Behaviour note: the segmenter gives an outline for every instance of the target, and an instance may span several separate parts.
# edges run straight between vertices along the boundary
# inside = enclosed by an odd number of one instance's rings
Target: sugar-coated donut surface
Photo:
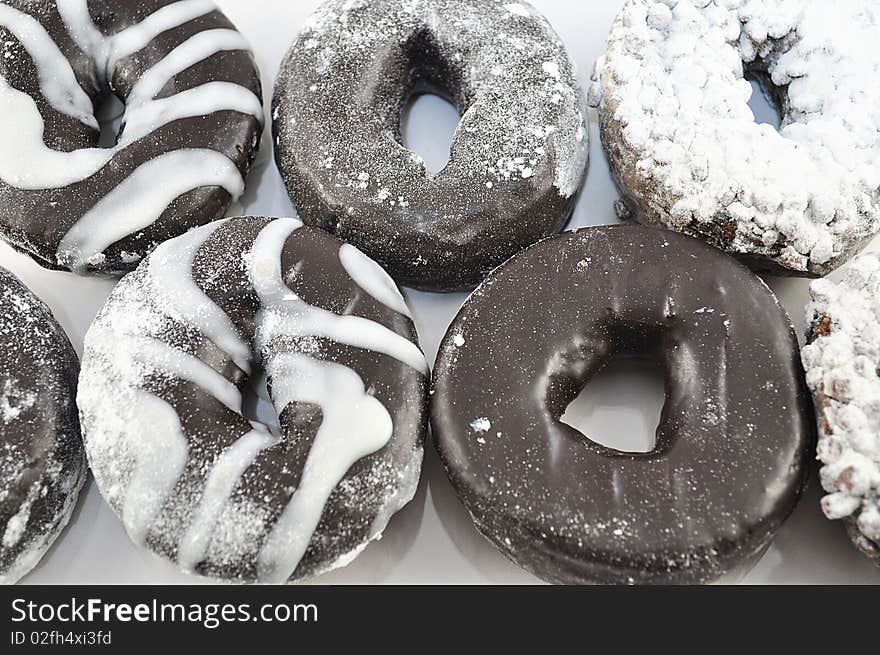
[[[880,5],[869,0],[630,0],[615,20],[606,53],[597,66],[590,102],[599,105],[603,143],[613,172],[638,220],[695,235],[740,257],[760,270],[824,276],[856,253],[880,229],[880,48]],[[757,124],[748,103],[752,93],[749,76],[761,82],[781,112],[781,129]]]
[[[872,253],[856,259],[846,270],[840,284],[825,279],[814,282],[811,288],[812,301],[807,310],[810,344],[804,348],[803,359],[809,386],[814,395],[818,417],[819,439],[818,456],[822,463],[821,482],[827,494],[822,500],[822,509],[830,519],[845,519],[852,540],[861,551],[880,565],[880,427],[880,271],[880,255]]]
[[[98,487],[120,517],[132,539],[192,572],[228,579],[278,582],[306,577],[346,564],[371,541],[380,537],[392,515],[413,497],[419,480],[427,420],[427,367],[404,299],[386,272],[356,249],[294,219],[243,218],[217,222],[162,244],[135,272],[123,278],[87,335],[78,398],[87,453]],[[257,378],[260,368],[266,371],[270,396],[279,417],[279,431],[243,417],[242,391]]]
[[[273,113],[277,160],[298,213],[307,224],[319,226],[358,246],[380,263],[402,284],[435,290],[451,290],[475,285],[494,267],[536,240],[558,231],[570,217],[586,171],[589,141],[584,98],[573,66],[560,39],[543,16],[526,3],[497,0],[330,0],[322,5],[302,29],[284,60],[276,88]],[[463,115],[452,142],[448,166],[432,178],[422,160],[402,145],[401,116],[409,98],[425,91],[447,96]]]
[[[464,305],[444,339],[435,369],[431,419],[434,439],[451,480],[481,532],[511,559],[548,581],[567,583],[696,583],[739,574],[759,558],[800,497],[815,429],[793,326],[769,289],[748,269],[705,243],[667,231],[633,225],[587,229],[550,238],[518,255],[491,274]],[[568,406],[611,357],[632,354],[653,358],[664,368],[667,399],[657,431],[657,446],[649,453],[624,453],[598,445],[560,420]]]
[[[240,196],[260,138],[263,116],[259,75],[247,43],[211,0],[5,0],[0,6],[0,174],[0,236],[47,267],[69,269],[82,273],[118,274],[131,270],[157,243],[221,217],[232,200]],[[126,103],[121,132],[113,147],[99,148],[100,129],[94,111],[111,92]]]
[[[34,567],[68,522],[87,474],[75,401],[78,359],[66,335],[48,308],[10,273],[0,268],[0,459],[0,584],[12,584]]]

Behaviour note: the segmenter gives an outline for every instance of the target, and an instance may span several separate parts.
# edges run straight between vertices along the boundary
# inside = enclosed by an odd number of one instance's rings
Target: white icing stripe
[[[106,78],[118,61],[139,51],[162,33],[216,10],[216,5],[211,0],[183,0],[164,6],[148,16],[142,21],[112,36],[104,36],[94,23],[88,9],[88,0],[63,0],[56,6],[70,36],[81,50],[97,62],[101,74]]]
[[[354,463],[385,446],[393,433],[393,420],[382,403],[366,392],[364,382],[355,371],[339,363],[317,361],[303,354],[286,353],[267,358],[266,370],[272,382],[272,400],[279,415],[293,401],[314,404],[322,409],[322,421],[304,466],[299,486],[264,544],[258,557],[258,574],[262,580],[283,583],[293,575],[313,536],[330,495]],[[306,304],[286,286],[281,263],[283,249],[290,235],[303,225],[297,219],[277,219],[265,227],[256,239],[248,259],[250,280],[260,298],[262,309],[256,336],[256,348],[262,353],[279,335],[318,335],[397,356],[419,370],[428,371],[424,357],[414,344],[376,323],[356,317],[343,317]]]
[[[129,479],[121,512],[122,520],[131,539],[138,544],[144,543],[153,522],[184,471],[188,455],[188,446],[178,415],[173,407],[154,395],[141,391],[136,391],[135,407],[131,410],[143,420],[128,427],[137,443],[136,463]]]
[[[234,163],[224,155],[213,150],[195,149],[182,149],[163,154],[144,163],[74,224],[61,241],[57,254],[59,263],[81,272],[91,263],[101,258],[103,251],[117,241],[149,226],[156,221],[175,199],[187,192],[202,187],[221,186],[236,200],[244,191],[244,180]]]
[[[384,269],[351,244],[344,244],[338,253],[342,265],[351,278],[369,295],[392,310],[411,318],[411,313],[397,285]]]
[[[233,83],[217,81],[208,83],[163,99],[155,100],[136,107],[126,113],[124,128],[120,142],[121,147],[127,145],[176,120],[209,115],[219,111],[229,110],[251,115],[263,123],[263,109],[261,100],[248,89]]]
[[[50,105],[60,113],[70,116],[91,127],[98,129],[98,124],[94,116],[94,108],[90,98],[80,86],[69,62],[44,28],[36,19],[5,4],[0,4],[0,24],[12,33],[28,52],[36,67],[40,85],[40,91]],[[12,114],[3,114],[3,121],[7,120]]]
[[[147,102],[129,111],[126,116],[126,128],[118,145],[112,148],[90,148],[64,152],[47,147],[43,139],[44,121],[35,102],[30,96],[11,87],[0,76],[0,114],[5,118],[0,123],[0,141],[8,145],[0,151],[0,180],[19,189],[36,190],[59,188],[82,181],[94,175],[114,157],[133,142],[173,121],[190,117],[206,116],[218,111],[236,111],[252,115],[262,122],[262,103],[251,91],[235,84],[224,82],[211,82],[168,98]]]
[[[274,219],[264,227],[255,240],[250,253],[249,272],[251,281],[261,298],[270,296],[273,302],[293,295],[284,282],[281,261],[284,246],[292,234],[304,226],[301,220],[294,218],[287,217]]]
[[[114,340],[123,351],[133,353],[134,359],[148,365],[152,368],[193,384],[212,396],[234,413],[241,415],[242,407],[242,396],[240,390],[226,378],[201,360],[157,339],[147,337],[129,336],[115,334],[105,336],[109,340]]]
[[[242,475],[252,464],[261,451],[276,444],[278,440],[261,427],[256,428],[239,439],[218,457],[207,479],[202,497],[191,524],[179,543],[178,554],[178,563],[185,570],[192,571],[203,560],[209,545],[217,519],[229,500]]]
[[[342,316],[305,303],[289,289],[284,282],[281,267],[281,252],[287,238],[303,224],[295,219],[277,219],[265,227],[258,237],[250,255],[251,281],[260,297],[263,304],[263,314],[259,331],[276,336],[316,336],[331,339],[339,343],[382,353],[395,358],[424,374],[429,371],[424,355],[417,345],[380,324],[357,316]]]
[[[244,38],[239,32],[229,29],[214,29],[197,33],[175,48],[156,64],[144,73],[134,86],[126,101],[128,111],[140,104],[152,101],[174,77],[194,65],[221,51],[249,50],[249,46]]]
[[[276,357],[269,364],[267,370],[273,381],[273,397],[278,408],[296,401],[318,405],[322,411],[322,421],[306,461],[298,488],[270,533],[258,556],[258,575],[265,582],[283,583],[293,575],[314,534],[330,495],[354,463],[384,447],[392,437],[393,423],[388,411],[375,397],[366,393],[362,379],[352,370],[339,364],[316,361],[303,355],[289,354]]]
[[[228,315],[199,288],[193,279],[192,270],[195,257],[199,249],[221,226],[229,219],[215,222],[188,233],[171,241],[163,242],[149,258],[149,272],[155,296],[169,300],[168,312],[171,317],[196,329],[230,357],[241,370],[250,372],[251,348],[242,339]]]
[[[209,115],[219,111],[235,111],[251,115],[263,122],[262,101],[248,89],[230,82],[213,81],[157,101],[154,97],[179,73],[220,51],[250,49],[242,36],[235,30],[215,29],[199,32],[180,44],[142,75],[127,99],[124,135],[113,149],[90,148],[61,153],[46,146],[43,139],[45,126],[35,99],[14,89],[0,77],[0,141],[9,145],[0,151],[0,181],[23,190],[57,189],[80,182],[98,173],[114,156],[135,141],[176,120]],[[104,250],[115,242],[151,225],[179,195],[198,187],[221,186],[236,200],[243,193],[244,181],[234,163],[222,153],[193,149],[167,153],[145,163],[75,223],[58,247],[58,262],[81,272],[100,259]],[[104,36],[92,21],[86,0],[67,0],[58,3],[58,10],[72,38],[84,52],[106,70],[117,60],[140,50],[159,34],[217,9],[210,0],[185,0],[164,6],[139,23],[113,36]],[[97,128],[92,102],[77,82],[69,62],[39,22],[27,15],[0,3],[0,24],[8,28],[27,48],[37,66],[42,93],[55,108]]]
[[[276,336],[302,337],[307,336],[323,337],[341,344],[385,354],[409,366],[427,376],[428,366],[424,355],[417,345],[380,324],[358,316],[341,316],[325,310],[302,303],[296,307],[284,306],[265,311],[264,320],[275,323],[273,329]]]
[[[113,150],[96,148],[75,150],[71,152],[64,152],[48,148],[43,141],[44,121],[32,97],[11,87],[0,76],[0,140],[4,145],[0,152],[0,180],[18,189],[35,190],[58,188],[78,182],[94,174],[109,162],[114,154]]]
[[[100,31],[94,23],[88,9],[88,0],[62,0],[56,3],[57,10],[70,37],[83,53],[99,62],[103,61],[101,54],[104,42],[108,39]]]
[[[112,38],[107,59],[108,70],[114,66],[120,60],[141,50],[162,33],[180,26],[195,19],[217,10],[216,4],[211,0],[182,0],[163,7],[146,17],[143,21],[124,30]]]
[[[253,115],[263,122],[262,102],[251,91],[233,83],[212,82],[155,102],[154,97],[173,77],[192,65],[220,51],[250,48],[242,36],[234,30],[216,29],[198,33],[170,52],[141,78],[127,100],[125,142],[129,143],[174,120],[210,114],[222,110],[232,110]],[[139,51],[162,33],[216,10],[216,5],[210,0],[184,0],[162,7],[142,21],[112,36],[104,36],[93,23],[86,0],[73,0],[59,5],[59,11],[70,34],[80,48],[98,62],[99,66],[107,77],[118,61]]]

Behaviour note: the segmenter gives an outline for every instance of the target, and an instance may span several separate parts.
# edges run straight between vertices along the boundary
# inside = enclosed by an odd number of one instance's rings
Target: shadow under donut
[[[820,508],[820,499],[824,493],[819,485],[818,465],[814,465],[811,470],[810,479],[800,503],[788,520],[779,531],[765,556],[746,579],[746,583],[773,584],[783,584],[795,578],[804,584],[880,584],[880,568],[864,557],[854,548],[847,534],[844,522],[827,520]]]
[[[384,583],[399,563],[414,545],[422,524],[427,496],[426,461],[423,465],[422,474],[415,497],[401,510],[393,516],[381,538],[373,541],[349,565],[304,581],[301,583],[321,585],[349,584],[355,579],[360,584],[372,585]],[[425,445],[425,460],[430,459],[429,445]]]
[[[423,472],[423,478],[430,486],[432,501],[442,525],[457,549],[485,578],[487,582],[494,584],[537,584],[541,581],[509,560],[478,532],[468,512],[459,499],[447,477],[433,443],[433,439],[429,437],[429,451]]]

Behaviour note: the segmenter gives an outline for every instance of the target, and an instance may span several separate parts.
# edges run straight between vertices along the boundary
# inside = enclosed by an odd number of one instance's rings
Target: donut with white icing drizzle
[[[526,3],[491,0],[330,0],[321,6],[302,29],[283,62],[274,97],[275,156],[297,211],[307,224],[318,226],[353,244],[383,265],[400,284],[432,290],[450,290],[474,286],[493,268],[534,241],[559,231],[570,218],[586,173],[589,143],[584,97],[575,70],[558,35],[540,13]],[[447,97],[463,115],[451,144],[449,164],[431,177],[422,159],[402,145],[401,116],[410,97],[429,92]]]
[[[819,434],[818,457],[823,465],[819,477],[826,494],[820,503],[827,518],[844,521],[853,543],[863,553],[880,566],[880,432],[877,427],[880,422],[880,305],[880,254],[873,252],[859,257],[846,267],[839,283],[826,279],[815,281],[811,287],[812,298],[807,310],[809,344],[803,349],[803,360],[809,387],[813,393],[817,412]]]
[[[33,569],[69,521],[87,474],[75,399],[79,362],[69,339],[48,308],[11,273],[0,268],[0,334],[3,346],[0,350],[0,584],[11,584]]]
[[[229,204],[243,193],[247,173],[256,153],[263,125],[260,78],[247,42],[210,0],[11,0],[0,3],[0,144],[0,236],[42,265],[81,273],[122,274],[132,269],[158,243],[223,216]],[[126,104],[121,129],[113,147],[99,148],[100,131],[95,108],[112,93]]]
[[[121,518],[131,539],[192,572],[225,579],[277,582],[303,578],[346,564],[371,541],[380,537],[392,515],[413,497],[419,480],[427,420],[428,371],[406,303],[393,281],[378,265],[351,246],[294,219],[241,218],[215,222],[160,245],[137,270],[123,279],[87,334],[78,396],[87,454],[99,489]],[[266,372],[270,397],[279,417],[280,429],[274,430],[242,416],[242,390],[261,368]]]
[[[800,498],[815,430],[794,328],[781,306],[760,278],[732,258],[698,240],[663,230],[634,226],[590,228],[549,238],[520,254],[494,271],[465,304],[443,340],[435,369],[431,419],[434,438],[450,479],[481,532],[514,562],[553,583],[702,583],[739,576],[759,559]],[[602,446],[561,420],[567,408],[598,371],[616,356],[641,356],[655,361],[664,371],[666,398],[652,451],[633,454]]]
[[[859,251],[880,229],[880,76],[880,5],[870,0],[628,0],[614,23],[605,55],[598,61],[590,102],[599,106],[603,145],[627,206],[637,220],[699,237],[741,258],[756,270],[803,276],[825,276]],[[750,79],[757,82],[779,111],[781,127],[757,123],[748,103],[753,93]]]

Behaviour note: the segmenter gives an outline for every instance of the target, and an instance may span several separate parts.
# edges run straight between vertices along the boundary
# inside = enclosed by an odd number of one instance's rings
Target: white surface
[[[317,579],[321,583],[532,583],[538,580],[509,563],[475,532],[469,518],[445,478],[433,449],[429,447],[420,491],[415,501],[393,519],[384,539],[370,546],[351,566]],[[130,543],[120,523],[91,484],[84,493],[70,526],[25,583],[190,583],[198,581]],[[880,583],[880,571],[851,548],[841,525],[824,520],[819,509],[815,476],[809,492],[759,565],[745,579],[752,583]],[[596,380],[589,390],[594,397],[585,399],[583,419],[606,439],[631,428],[640,435],[636,442],[648,443],[657,420],[659,390],[653,374],[641,379],[633,374],[646,369],[624,365]],[[51,307],[66,329],[79,352],[85,331],[113,287],[113,281],[78,278],[70,274],[45,271],[4,245],[0,247],[0,264],[15,272]],[[270,97],[279,62],[298,28],[319,2],[315,0],[218,0],[220,4],[253,45],[262,71],[266,99]],[[584,86],[622,0],[533,0],[560,32],[580,70]],[[617,197],[599,143],[596,119],[591,115],[592,159],[588,181],[571,227],[615,223],[613,204]],[[442,101],[421,100],[408,123],[408,143],[429,158],[444,156],[457,118]],[[243,203],[243,213],[280,216],[294,213],[272,160],[271,139],[267,136]],[[444,331],[466,296],[428,294],[408,291],[425,351],[432,362]],[[800,329],[808,286],[804,280],[770,280]]]

